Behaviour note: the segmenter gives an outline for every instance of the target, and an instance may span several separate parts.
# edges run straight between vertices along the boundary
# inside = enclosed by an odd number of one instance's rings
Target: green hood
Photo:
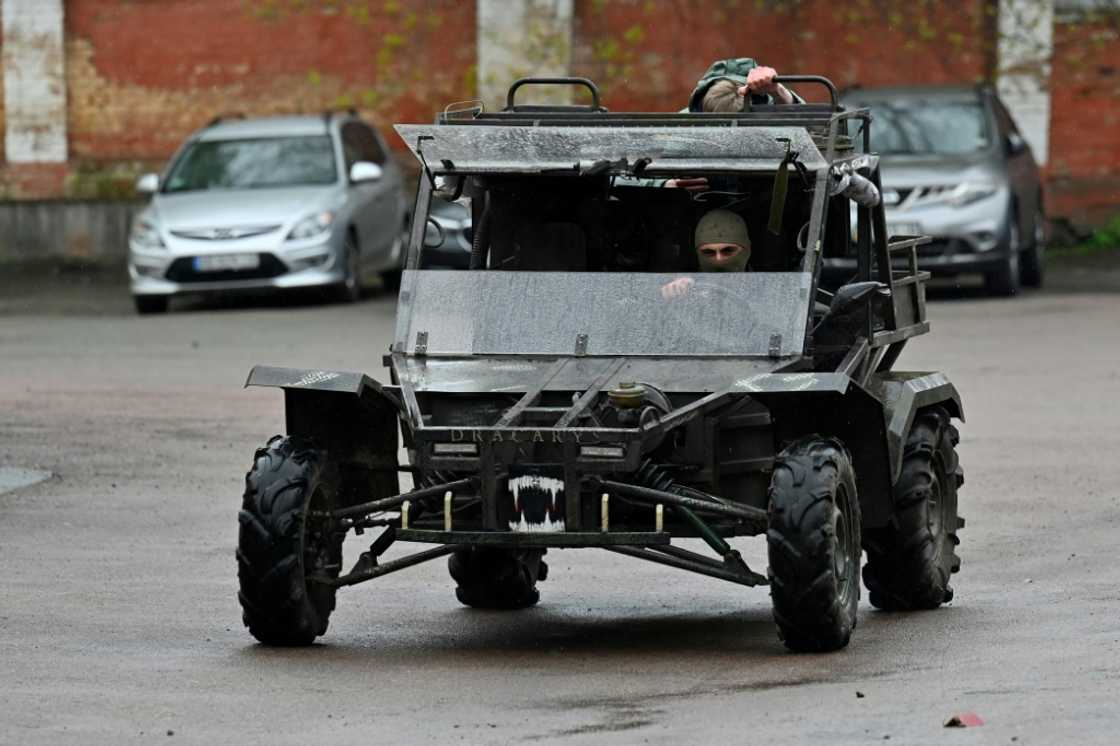
[[[712,84],[722,79],[728,79],[739,85],[745,85],[749,71],[759,66],[753,58],[733,58],[717,61],[712,64],[698,82],[690,97],[688,110],[692,112],[701,112],[703,97]],[[769,96],[761,97],[757,96],[753,100],[760,101],[769,101]]]

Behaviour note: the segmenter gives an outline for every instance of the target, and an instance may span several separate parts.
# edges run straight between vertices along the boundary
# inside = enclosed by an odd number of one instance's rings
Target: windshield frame
[[[160,194],[173,195],[225,191],[255,191],[271,189],[289,189],[305,187],[312,188],[334,186],[341,182],[344,171],[340,163],[339,149],[334,137],[328,133],[305,133],[301,134],[252,136],[221,138],[196,138],[187,141],[175,155],[161,180]],[[325,140],[329,147],[332,175],[331,180],[322,182],[304,181],[281,184],[268,184],[251,186],[201,187],[171,189],[172,177],[197,147],[213,143],[241,143],[299,139]]]

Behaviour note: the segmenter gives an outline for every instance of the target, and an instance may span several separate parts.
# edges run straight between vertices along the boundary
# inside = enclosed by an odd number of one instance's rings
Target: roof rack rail
[[[224,121],[232,119],[245,119],[246,115],[242,112],[231,112],[229,113],[220,114],[212,118],[205,126],[207,128],[212,127]]]
[[[587,78],[562,76],[563,77],[533,77],[521,78],[515,81],[508,90],[504,112],[547,111],[580,111],[607,112],[606,108],[600,105],[600,91],[594,82]],[[531,105],[523,105],[519,106],[515,104],[515,96],[518,89],[528,85],[540,86],[545,85],[580,86],[588,89],[591,93],[592,101],[590,105],[555,105],[551,106]]]
[[[329,109],[322,112],[322,116],[325,123],[329,123],[334,116],[338,114],[346,114],[350,116],[357,117],[358,113],[356,108],[351,106],[345,109],[337,110]]]
[[[509,88],[505,108],[496,112],[486,112],[483,108],[453,109],[454,103],[437,116],[437,124],[477,124],[519,126],[782,126],[827,127],[829,120],[843,110],[836,86],[827,78],[814,75],[789,75],[775,77],[777,82],[818,84],[828,91],[829,100],[825,103],[777,104],[752,104],[746,99],[742,112],[612,112],[600,104],[600,91],[592,80],[580,77],[524,78],[516,80]],[[514,99],[518,89],[527,85],[563,85],[584,87],[591,92],[591,105],[557,105],[517,104]]]

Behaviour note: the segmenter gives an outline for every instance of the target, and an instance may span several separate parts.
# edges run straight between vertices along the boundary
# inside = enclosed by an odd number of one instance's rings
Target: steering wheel
[[[690,195],[693,201],[700,202],[707,202],[719,198],[727,198],[733,201],[728,204],[734,204],[734,201],[742,200],[750,196],[750,192],[724,191],[711,190],[700,192]]]
[[[706,344],[711,349],[725,350],[732,341],[726,339],[709,326],[697,323],[697,317],[702,317],[696,304],[709,304],[716,299],[721,308],[730,309],[737,314],[745,314],[750,322],[744,336],[753,337],[757,324],[757,316],[751,302],[738,293],[718,284],[691,277],[693,281],[685,295],[663,300],[670,312],[677,317],[683,330],[691,337]]]

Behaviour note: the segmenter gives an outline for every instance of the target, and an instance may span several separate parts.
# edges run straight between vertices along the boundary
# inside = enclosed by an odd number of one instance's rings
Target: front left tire
[[[245,625],[257,640],[271,646],[307,646],[327,630],[329,617],[335,606],[335,588],[317,580],[337,578],[341,567],[343,534],[326,517],[338,496],[339,472],[324,452],[302,438],[276,436],[256,452],[252,467],[246,476],[246,486],[239,518],[240,527],[237,552],[239,595]]]
[[[769,527],[767,532],[770,584],[774,618],[783,643],[791,650],[802,652],[824,652],[845,648],[856,625],[859,594],[859,570],[861,555],[861,517],[851,459],[844,446],[836,439],[810,436],[784,449],[775,462],[769,493]]]

